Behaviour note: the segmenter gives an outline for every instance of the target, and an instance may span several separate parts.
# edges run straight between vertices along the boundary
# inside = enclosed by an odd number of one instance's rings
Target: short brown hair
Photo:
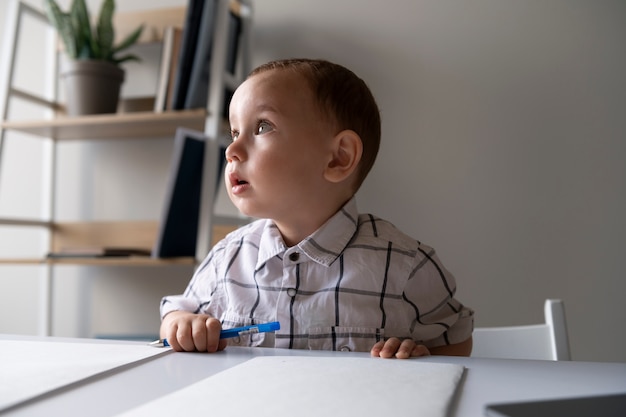
[[[251,76],[270,70],[293,70],[300,74],[308,81],[324,115],[336,126],[337,132],[348,129],[355,131],[360,136],[363,146],[363,151],[357,174],[355,192],[359,188],[373,166],[379,149],[381,136],[381,123],[379,110],[375,100],[370,90],[364,81],[351,71],[343,66],[319,59],[283,59],[269,62],[258,67],[251,72]]]

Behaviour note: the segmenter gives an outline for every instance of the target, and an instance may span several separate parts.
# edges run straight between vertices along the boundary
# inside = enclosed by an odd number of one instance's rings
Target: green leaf
[[[73,32],[75,37],[76,51],[80,58],[94,58],[93,47],[94,42],[91,30],[91,26],[89,12],[85,3],[85,0],[73,0],[70,10],[71,24]]]
[[[77,50],[73,28],[71,23],[70,16],[66,13],[62,12],[57,3],[53,0],[46,0],[44,4],[46,13],[49,21],[56,29],[64,44],[67,55],[71,58],[77,58]]]
[[[140,36],[145,26],[142,25],[136,29],[121,42],[112,49],[114,54],[128,48],[129,47],[136,43]]]
[[[113,63],[118,64],[129,61],[140,61],[140,58],[137,56],[133,54],[129,54],[118,58],[113,58],[112,61]]]
[[[115,10],[115,4],[114,0],[105,0],[102,5],[100,12],[96,30],[101,57],[105,59],[110,59],[112,55],[114,38],[115,34],[112,22],[114,10]]]
[[[55,0],[43,0],[48,20],[56,29],[65,46],[68,57],[72,59],[100,59],[116,64],[131,60],[140,60],[136,55],[127,55],[119,58],[114,55],[137,42],[143,30],[143,26],[139,27],[118,45],[114,47],[115,35],[113,24],[113,16],[115,9],[115,0],[104,0],[97,20],[95,29],[92,28],[90,15],[85,0],[72,0],[69,12],[62,12]]]

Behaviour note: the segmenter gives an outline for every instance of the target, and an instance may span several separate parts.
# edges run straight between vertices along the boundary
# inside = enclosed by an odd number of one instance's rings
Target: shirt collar
[[[269,219],[265,221],[259,243],[258,257],[255,269],[257,271],[270,259],[283,253],[288,249],[284,242],[278,229],[274,222]]]
[[[317,230],[297,245],[300,251],[314,261],[325,266],[329,266],[336,260],[353,237],[357,230],[358,222],[358,210],[355,197],[352,197],[342,208]],[[285,244],[276,226],[273,221],[267,220],[265,224],[259,244],[259,255],[257,261],[256,270],[260,268],[271,258],[285,252],[288,248]]]

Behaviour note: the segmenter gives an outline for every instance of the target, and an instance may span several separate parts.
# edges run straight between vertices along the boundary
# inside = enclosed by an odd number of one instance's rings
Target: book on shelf
[[[189,0],[188,2],[182,37],[178,66],[175,77],[172,104],[172,110],[180,110],[184,108],[186,96],[189,84],[189,80],[198,38],[201,17],[204,4],[204,0]]]
[[[189,75],[189,82],[185,99],[184,108],[188,109],[205,107],[208,95],[210,73],[212,46],[215,29],[215,24],[217,8],[217,0],[205,0],[199,25],[198,36],[191,71]]]
[[[176,75],[178,70],[180,53],[181,53],[181,48],[183,32],[182,28],[176,28],[174,32],[174,47],[173,49],[171,66],[169,75],[167,92],[166,97],[166,110],[174,110],[173,106],[174,86]]]
[[[64,248],[56,252],[52,252],[48,254],[48,258],[54,259],[65,258],[89,258],[112,257],[148,256],[151,254],[151,250],[142,248],[120,247],[78,247],[76,248]]]
[[[211,44],[213,43],[215,20],[209,13],[210,9],[216,11],[216,0],[208,0],[204,7],[205,13],[202,20],[199,38],[194,59],[194,67],[190,76],[189,85],[186,97],[185,108],[190,109],[204,107],[208,98],[209,91],[211,63]],[[228,33],[225,66],[225,70],[235,76],[242,26],[241,17],[237,15],[231,10],[228,17]],[[227,118],[227,109],[233,93],[232,88],[226,88],[224,92],[224,112],[223,116]],[[210,8],[210,3],[214,3]]]
[[[242,18],[231,10],[229,14],[228,37],[226,65],[226,70],[231,74],[235,75],[236,71],[236,67],[242,28]]]
[[[173,26],[169,26],[164,29],[163,41],[156,96],[154,107],[154,112],[159,112],[172,109],[172,98],[174,87],[174,82],[179,61],[179,56],[183,30],[181,28]]]
[[[205,166],[205,152],[210,140],[203,132],[179,127],[176,131],[165,196],[156,241],[152,250],[152,258],[192,257],[196,255],[197,238],[200,221],[200,212],[202,189],[207,187],[204,176],[205,169],[213,170],[213,174],[206,177],[215,179],[215,199],[219,188],[225,163],[225,151],[228,141],[218,142],[217,152],[218,158],[217,166],[211,167]]]
[[[205,147],[208,138],[201,132],[183,128],[178,128],[175,137],[163,208],[156,241],[152,250],[152,257],[161,258],[187,256],[195,256],[198,228],[199,224]]]
[[[218,0],[189,0],[188,11],[193,9],[193,14],[188,14],[186,19],[181,42],[178,67],[172,95],[172,110],[202,108],[206,106],[209,93],[212,47],[214,42],[217,12],[218,8]],[[236,72],[243,24],[241,16],[231,9],[228,14],[227,31],[227,42],[225,62],[225,70],[234,75]],[[232,95],[232,91],[226,91],[225,94],[228,98]]]
[[[242,29],[242,18],[231,10],[229,14],[228,37],[226,63],[226,71],[233,75],[236,75],[237,69],[238,55],[241,47],[240,44]],[[229,105],[235,90],[237,86],[234,85],[230,86],[225,86],[224,91],[222,113],[222,117],[226,120],[228,120]]]

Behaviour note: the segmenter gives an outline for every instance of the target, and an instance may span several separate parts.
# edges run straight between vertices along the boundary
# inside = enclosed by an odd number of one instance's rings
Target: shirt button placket
[[[278,298],[276,308],[276,318],[282,323],[290,323],[291,319],[290,314],[292,300],[297,295],[296,284],[296,274],[297,264],[300,259],[300,253],[296,251],[290,253],[286,253],[283,259],[283,269],[282,290]],[[285,348],[289,347],[290,342],[289,338],[276,338],[275,347]],[[277,333],[288,335],[291,330],[288,326],[283,326]]]
[[[300,253],[296,251],[292,252],[288,255],[289,262],[290,261],[295,264],[299,261],[300,257]],[[287,290],[287,295],[292,298],[296,296],[297,292],[296,288],[290,286]]]

